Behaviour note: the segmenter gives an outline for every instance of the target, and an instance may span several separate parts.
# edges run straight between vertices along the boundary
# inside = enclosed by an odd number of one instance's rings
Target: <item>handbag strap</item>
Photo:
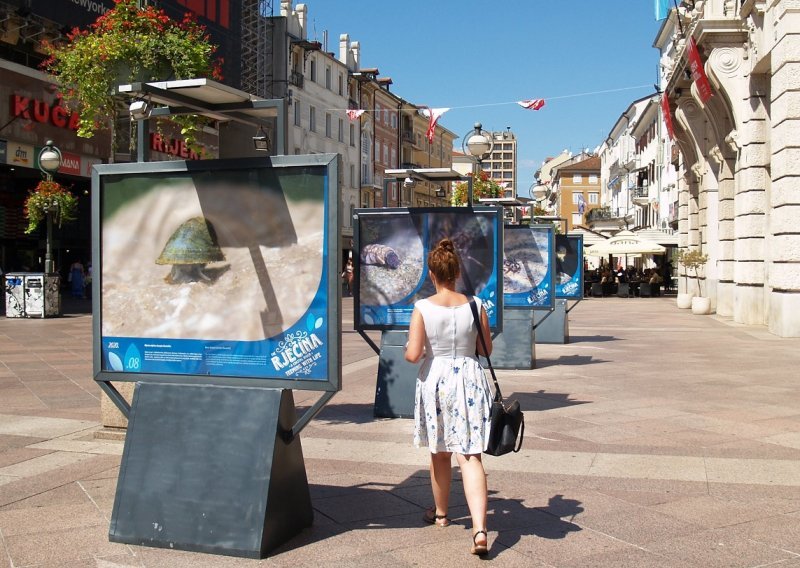
[[[482,327],[476,303],[474,297],[472,297],[469,302],[470,306],[477,329],[479,338],[484,351],[486,360],[496,389],[494,400],[498,401],[502,401],[503,397],[489,356],[486,342],[483,334]]]

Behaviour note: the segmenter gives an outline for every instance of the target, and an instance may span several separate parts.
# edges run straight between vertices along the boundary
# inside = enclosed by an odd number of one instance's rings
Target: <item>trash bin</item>
[[[61,315],[60,294],[60,275],[56,273],[52,274],[38,273],[6,273],[5,278],[5,293],[6,317],[11,318],[27,317],[32,318],[43,318]]]

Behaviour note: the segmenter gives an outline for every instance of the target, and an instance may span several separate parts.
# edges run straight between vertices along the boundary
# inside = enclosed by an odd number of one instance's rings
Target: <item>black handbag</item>
[[[519,452],[522,446],[524,431],[524,416],[518,401],[514,400],[506,406],[490,359],[489,355],[485,356],[495,387],[495,392],[490,410],[490,436],[487,447],[484,453],[495,456],[499,456],[511,452]],[[473,297],[470,301],[470,305],[484,352],[488,352],[486,342],[484,338],[476,304]]]

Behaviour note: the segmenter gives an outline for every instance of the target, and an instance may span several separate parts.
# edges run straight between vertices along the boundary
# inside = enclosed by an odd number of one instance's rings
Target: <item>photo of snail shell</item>
[[[423,243],[418,231],[408,215],[403,217],[383,218],[378,223],[362,224],[361,233],[363,244],[359,253],[360,267],[360,303],[367,305],[389,305],[399,302],[414,292],[423,276],[424,264]]]

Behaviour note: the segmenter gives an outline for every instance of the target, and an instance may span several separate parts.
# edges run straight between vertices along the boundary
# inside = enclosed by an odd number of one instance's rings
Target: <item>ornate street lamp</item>
[[[492,152],[494,145],[493,137],[490,133],[483,131],[481,123],[475,122],[473,130],[467,133],[462,140],[462,149],[465,155],[470,156],[475,162],[475,166],[473,169],[473,181],[476,181],[481,171],[481,164]],[[473,188],[470,184],[468,194],[468,206],[471,206],[473,201]]]
[[[52,181],[54,172],[55,174],[60,167],[62,162],[62,155],[60,151],[54,144],[52,140],[48,140],[38,155],[38,166],[44,175],[47,181]],[[52,257],[52,224],[53,216],[58,214],[58,202],[54,199],[53,202],[45,207],[46,221],[46,238],[45,273],[50,274],[54,272],[54,265]]]

